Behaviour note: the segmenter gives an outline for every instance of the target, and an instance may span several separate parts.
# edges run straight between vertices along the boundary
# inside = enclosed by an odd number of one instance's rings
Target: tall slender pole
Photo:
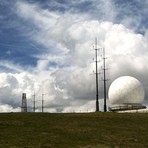
[[[42,112],[44,112],[44,99],[43,88],[42,89]]]
[[[44,99],[43,101],[44,94],[42,94],[42,112],[44,112]]]
[[[34,91],[33,100],[34,98],[33,103],[33,110],[35,113],[35,89]]]
[[[100,111],[99,110],[99,98],[98,95],[99,97],[98,92],[98,59],[97,50],[98,52],[97,45],[97,38],[95,38],[95,56],[96,60],[95,58],[96,66],[96,112]]]
[[[106,101],[106,70],[105,59],[106,61],[105,52],[105,48],[103,48],[103,67],[104,79],[103,78],[104,84],[104,112],[108,111],[107,110]]]

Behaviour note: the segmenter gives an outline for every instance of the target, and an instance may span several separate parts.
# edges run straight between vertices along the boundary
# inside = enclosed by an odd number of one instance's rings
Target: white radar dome
[[[135,79],[134,77],[128,76],[124,76],[120,77],[115,80],[114,80],[109,89],[108,95],[110,103],[113,105],[118,104],[141,104],[144,100],[145,95],[143,86],[142,85],[139,80]]]

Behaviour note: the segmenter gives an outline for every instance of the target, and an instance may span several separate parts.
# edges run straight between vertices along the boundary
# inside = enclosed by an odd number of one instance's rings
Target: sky
[[[22,93],[26,93],[27,97],[28,110],[32,112],[33,102],[33,96],[35,91],[36,99],[36,111],[41,111],[41,104],[42,94],[44,94],[44,111],[49,112],[70,112],[95,111],[95,75],[92,74],[95,72],[95,65],[94,61],[95,53],[93,49],[95,42],[95,38],[97,38],[97,45],[99,57],[98,69],[100,73],[99,78],[99,92],[100,110],[103,111],[103,99],[102,64],[102,48],[105,48],[106,54],[107,80],[107,90],[115,78],[126,75],[132,76],[138,79],[143,85],[145,92],[145,100],[144,104],[148,106],[148,81],[147,77],[148,69],[148,8],[148,1],[146,0],[87,0],[28,0],[0,0],[0,112],[19,112],[21,109]],[[110,104],[107,99],[107,104]]]

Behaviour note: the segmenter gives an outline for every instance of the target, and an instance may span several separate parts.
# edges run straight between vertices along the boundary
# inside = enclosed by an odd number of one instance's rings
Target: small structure
[[[144,89],[140,81],[130,76],[123,76],[118,78],[111,84],[111,85],[109,89],[108,95],[111,105],[109,109],[111,111],[119,111],[134,110],[143,109],[147,107],[142,105],[142,104],[144,100],[145,94]]]
[[[26,93],[22,93],[22,99],[21,112],[27,112],[27,104]]]

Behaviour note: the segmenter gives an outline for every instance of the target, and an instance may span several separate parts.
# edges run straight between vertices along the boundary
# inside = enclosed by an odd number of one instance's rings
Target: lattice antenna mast
[[[26,93],[22,93],[22,99],[21,112],[27,112],[27,104]]]
[[[95,58],[96,70],[95,75],[96,73],[96,112],[100,111],[99,110],[99,97],[98,84],[98,53],[97,42],[97,38],[95,38]]]
[[[105,52],[105,48],[103,48],[103,75],[104,89],[104,112],[107,112],[106,97],[106,80],[107,82],[106,75],[106,61]]]

